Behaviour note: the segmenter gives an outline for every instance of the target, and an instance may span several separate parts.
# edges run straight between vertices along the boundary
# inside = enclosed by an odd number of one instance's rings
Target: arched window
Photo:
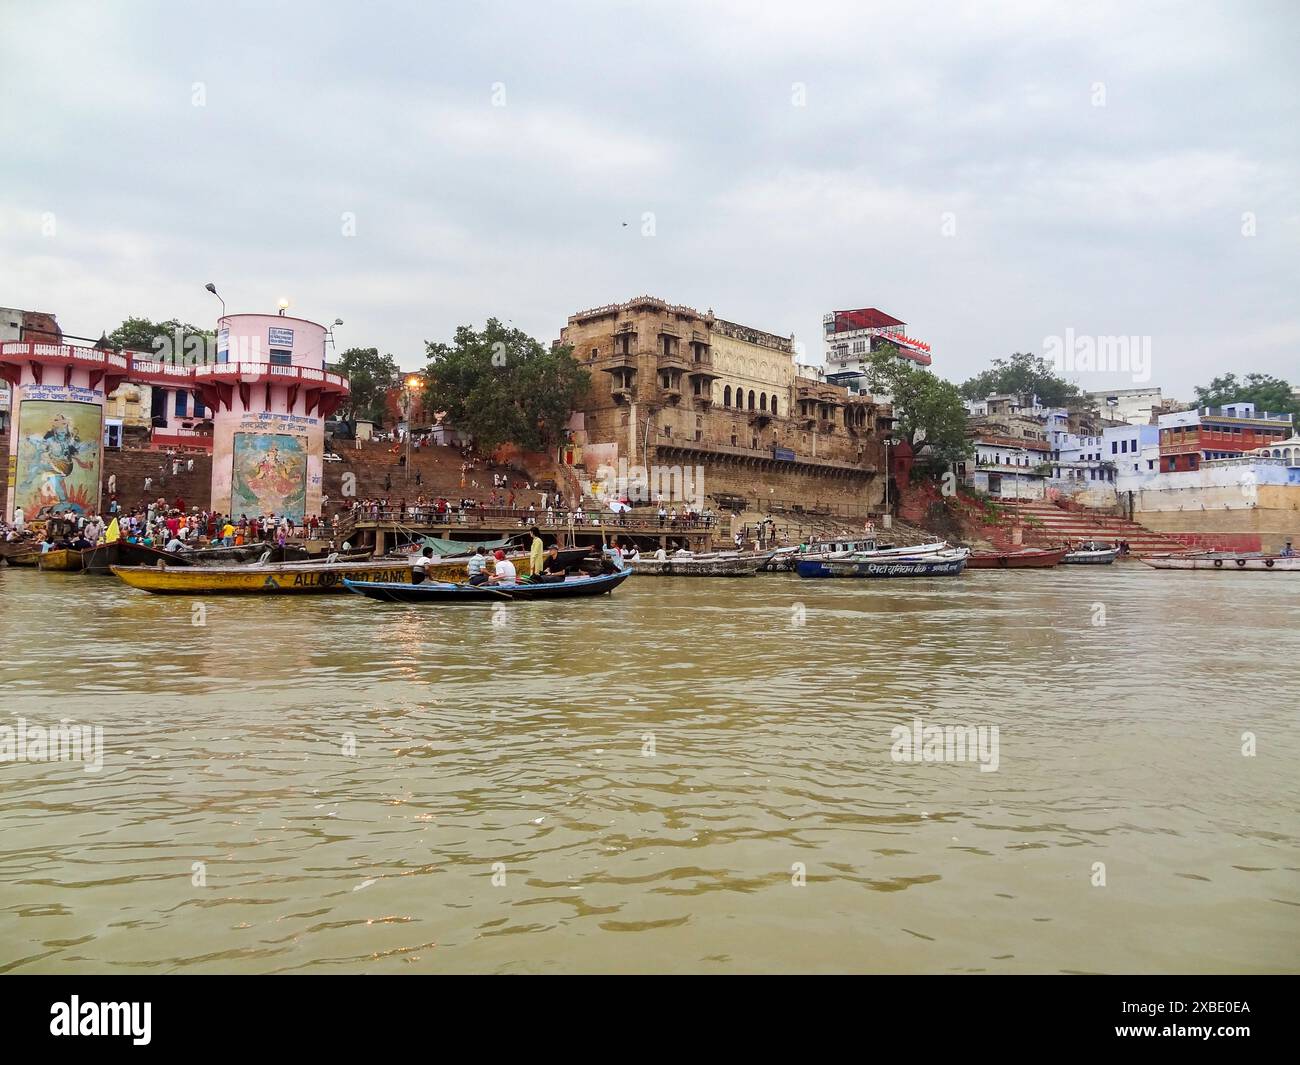
[[[767,409],[767,393],[760,394],[760,409],[765,413]]]
[[[771,404],[770,409],[773,416],[778,415],[778,404],[776,395],[774,393],[771,398]]]
[[[724,407],[730,407],[731,403],[731,395],[732,391],[729,385],[725,387],[723,397],[723,403]]]
[[[753,390],[750,390],[748,394],[748,409],[752,412],[755,408],[755,394]]]

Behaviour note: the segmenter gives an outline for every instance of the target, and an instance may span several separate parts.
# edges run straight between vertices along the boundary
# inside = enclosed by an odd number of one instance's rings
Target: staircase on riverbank
[[[1035,546],[1068,541],[1074,543],[1087,540],[1095,540],[1113,543],[1122,541],[1128,544],[1130,555],[1185,551],[1188,545],[1176,537],[1155,532],[1118,515],[1080,509],[1067,509],[1050,502],[1033,501],[1017,503],[1005,502],[1000,506],[1009,519],[1019,518],[1023,523],[1023,542]]]

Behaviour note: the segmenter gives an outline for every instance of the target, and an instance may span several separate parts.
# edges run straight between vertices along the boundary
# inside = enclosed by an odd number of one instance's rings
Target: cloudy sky
[[[1292,2],[915,4],[787,2],[597,3],[74,3],[7,0],[0,173],[0,305],[55,312],[67,332],[95,336],[131,315],[211,323],[220,307],[202,286],[215,280],[231,311],[271,309],[283,294],[297,316],[343,322],[339,346],[380,346],[409,368],[422,364],[423,343],[495,314],[549,342],[574,311],[647,292],[802,341],[808,361],[820,361],[823,312],[876,305],[934,345],[934,370],[959,382],[1012,350],[1042,351],[1047,336],[1149,336],[1152,381],[1180,399],[1222,370],[1270,372],[1300,382],[1300,6]],[[1075,376],[1087,388],[1130,384],[1124,374]]]

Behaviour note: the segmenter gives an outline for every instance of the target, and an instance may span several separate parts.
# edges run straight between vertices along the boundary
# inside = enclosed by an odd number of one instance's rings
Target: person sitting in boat
[[[1288,539],[1285,543],[1284,547],[1281,549],[1280,556],[1287,558],[1294,557],[1295,553],[1291,540]]]
[[[517,583],[517,572],[515,566],[506,556],[504,550],[498,548],[494,553],[495,564],[494,573],[491,579],[491,583],[512,585]]]
[[[623,548],[622,552],[622,556],[625,562],[633,562],[638,561],[640,557],[639,549],[634,543]]]
[[[468,580],[469,585],[481,585],[487,583],[489,578],[486,572],[486,558],[483,547],[479,546],[475,550],[474,554],[467,562]]]
[[[547,551],[541,570],[542,575],[559,575],[563,576],[566,572],[566,567],[560,558],[558,546],[553,543]]]
[[[664,547],[660,546],[656,551],[654,557],[658,561],[663,561],[667,560],[667,553]]]
[[[432,547],[425,546],[413,562],[412,575],[412,584],[418,585],[426,579],[428,566],[432,563]]]

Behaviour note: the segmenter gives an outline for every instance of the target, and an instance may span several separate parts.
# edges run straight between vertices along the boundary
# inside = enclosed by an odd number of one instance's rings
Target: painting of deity
[[[297,524],[305,518],[307,457],[306,441],[300,437],[283,434],[237,432],[234,436],[231,505],[230,511],[235,517],[261,515],[287,516]]]
[[[28,521],[60,514],[88,514],[97,511],[101,469],[102,408],[96,404],[57,400],[23,400],[20,405],[15,478],[15,506],[23,509]]]

